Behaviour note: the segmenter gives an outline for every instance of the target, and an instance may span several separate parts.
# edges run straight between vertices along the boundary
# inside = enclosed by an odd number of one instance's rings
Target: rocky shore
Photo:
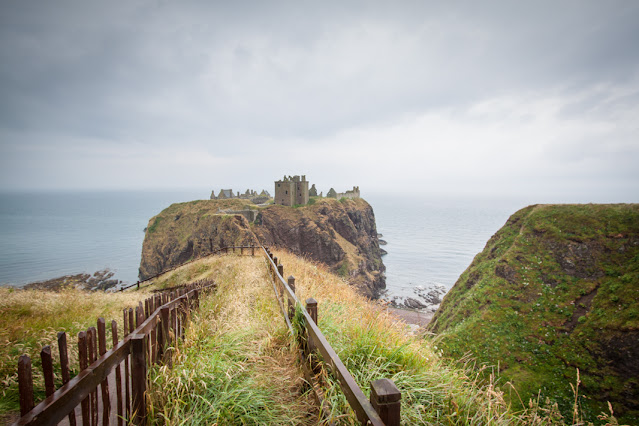
[[[115,272],[105,269],[92,274],[83,273],[72,275],[67,275],[43,281],[29,283],[22,288],[27,289],[32,289],[57,291],[70,286],[77,289],[92,291],[106,291],[115,288],[123,282],[113,278]]]

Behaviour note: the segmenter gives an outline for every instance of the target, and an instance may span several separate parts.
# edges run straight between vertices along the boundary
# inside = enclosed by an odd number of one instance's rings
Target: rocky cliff
[[[445,297],[431,324],[431,330],[439,334],[445,354],[458,357],[469,351],[480,362],[499,366],[502,383],[512,382],[520,395],[513,394],[512,402],[517,404],[520,396],[525,405],[530,398],[557,402],[564,415],[571,420],[574,397],[571,387],[577,380],[577,368],[580,372],[579,403],[591,420],[602,412],[608,412],[607,401],[611,402],[616,414],[621,420],[637,425],[639,415],[639,205],[541,205],[529,207],[516,212],[491,239]]]
[[[139,278],[144,279],[188,260],[204,256],[221,247],[235,245],[261,244],[283,247],[295,253],[326,264],[356,287],[363,294],[375,298],[385,286],[384,271],[377,235],[374,213],[370,205],[364,200],[313,198],[310,205],[295,208],[276,205],[257,207],[247,200],[202,200],[172,205],[150,220],[143,245]],[[242,215],[223,211],[237,211],[249,208],[256,211],[255,220],[251,223]]]

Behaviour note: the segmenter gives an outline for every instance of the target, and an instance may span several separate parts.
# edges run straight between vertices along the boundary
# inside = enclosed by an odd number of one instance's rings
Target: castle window
[[[286,189],[285,194],[288,194],[288,191]]]

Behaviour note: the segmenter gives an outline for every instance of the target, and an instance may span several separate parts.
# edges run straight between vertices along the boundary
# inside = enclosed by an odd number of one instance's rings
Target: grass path
[[[199,263],[196,270],[181,272],[185,274],[197,273],[201,279],[206,275],[213,277],[219,286],[217,292],[204,299],[188,331],[185,343],[181,346],[173,369],[159,368],[152,373],[151,406],[151,420],[156,424],[252,424],[292,425],[317,424],[312,398],[302,391],[302,374],[297,365],[294,353],[266,271],[265,260],[261,257],[252,258],[231,256],[222,256],[206,260],[206,273]]]

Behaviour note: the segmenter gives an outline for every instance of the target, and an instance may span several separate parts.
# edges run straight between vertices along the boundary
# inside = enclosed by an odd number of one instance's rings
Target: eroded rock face
[[[385,267],[382,262],[373,209],[363,199],[338,201],[330,199],[321,199],[315,205],[293,209],[283,206],[273,206],[261,211],[260,217],[261,225],[253,228],[260,241],[268,245],[282,246],[297,254],[306,256],[324,263],[346,278],[364,294],[372,298],[378,298],[380,290],[385,289],[385,279],[383,274]]]
[[[385,288],[384,267],[379,246],[374,214],[371,206],[362,199],[338,201],[333,199],[319,199],[315,204],[297,208],[274,205],[259,209],[255,223],[250,223],[240,215],[225,215],[219,211],[229,207],[238,210],[250,205],[249,200],[205,200],[172,205],[150,220],[145,237],[140,268],[140,278],[145,279],[186,261],[207,255],[222,247],[236,245],[261,244],[285,248],[295,253],[326,264],[358,288],[361,293],[373,298],[379,297],[379,291]]]

